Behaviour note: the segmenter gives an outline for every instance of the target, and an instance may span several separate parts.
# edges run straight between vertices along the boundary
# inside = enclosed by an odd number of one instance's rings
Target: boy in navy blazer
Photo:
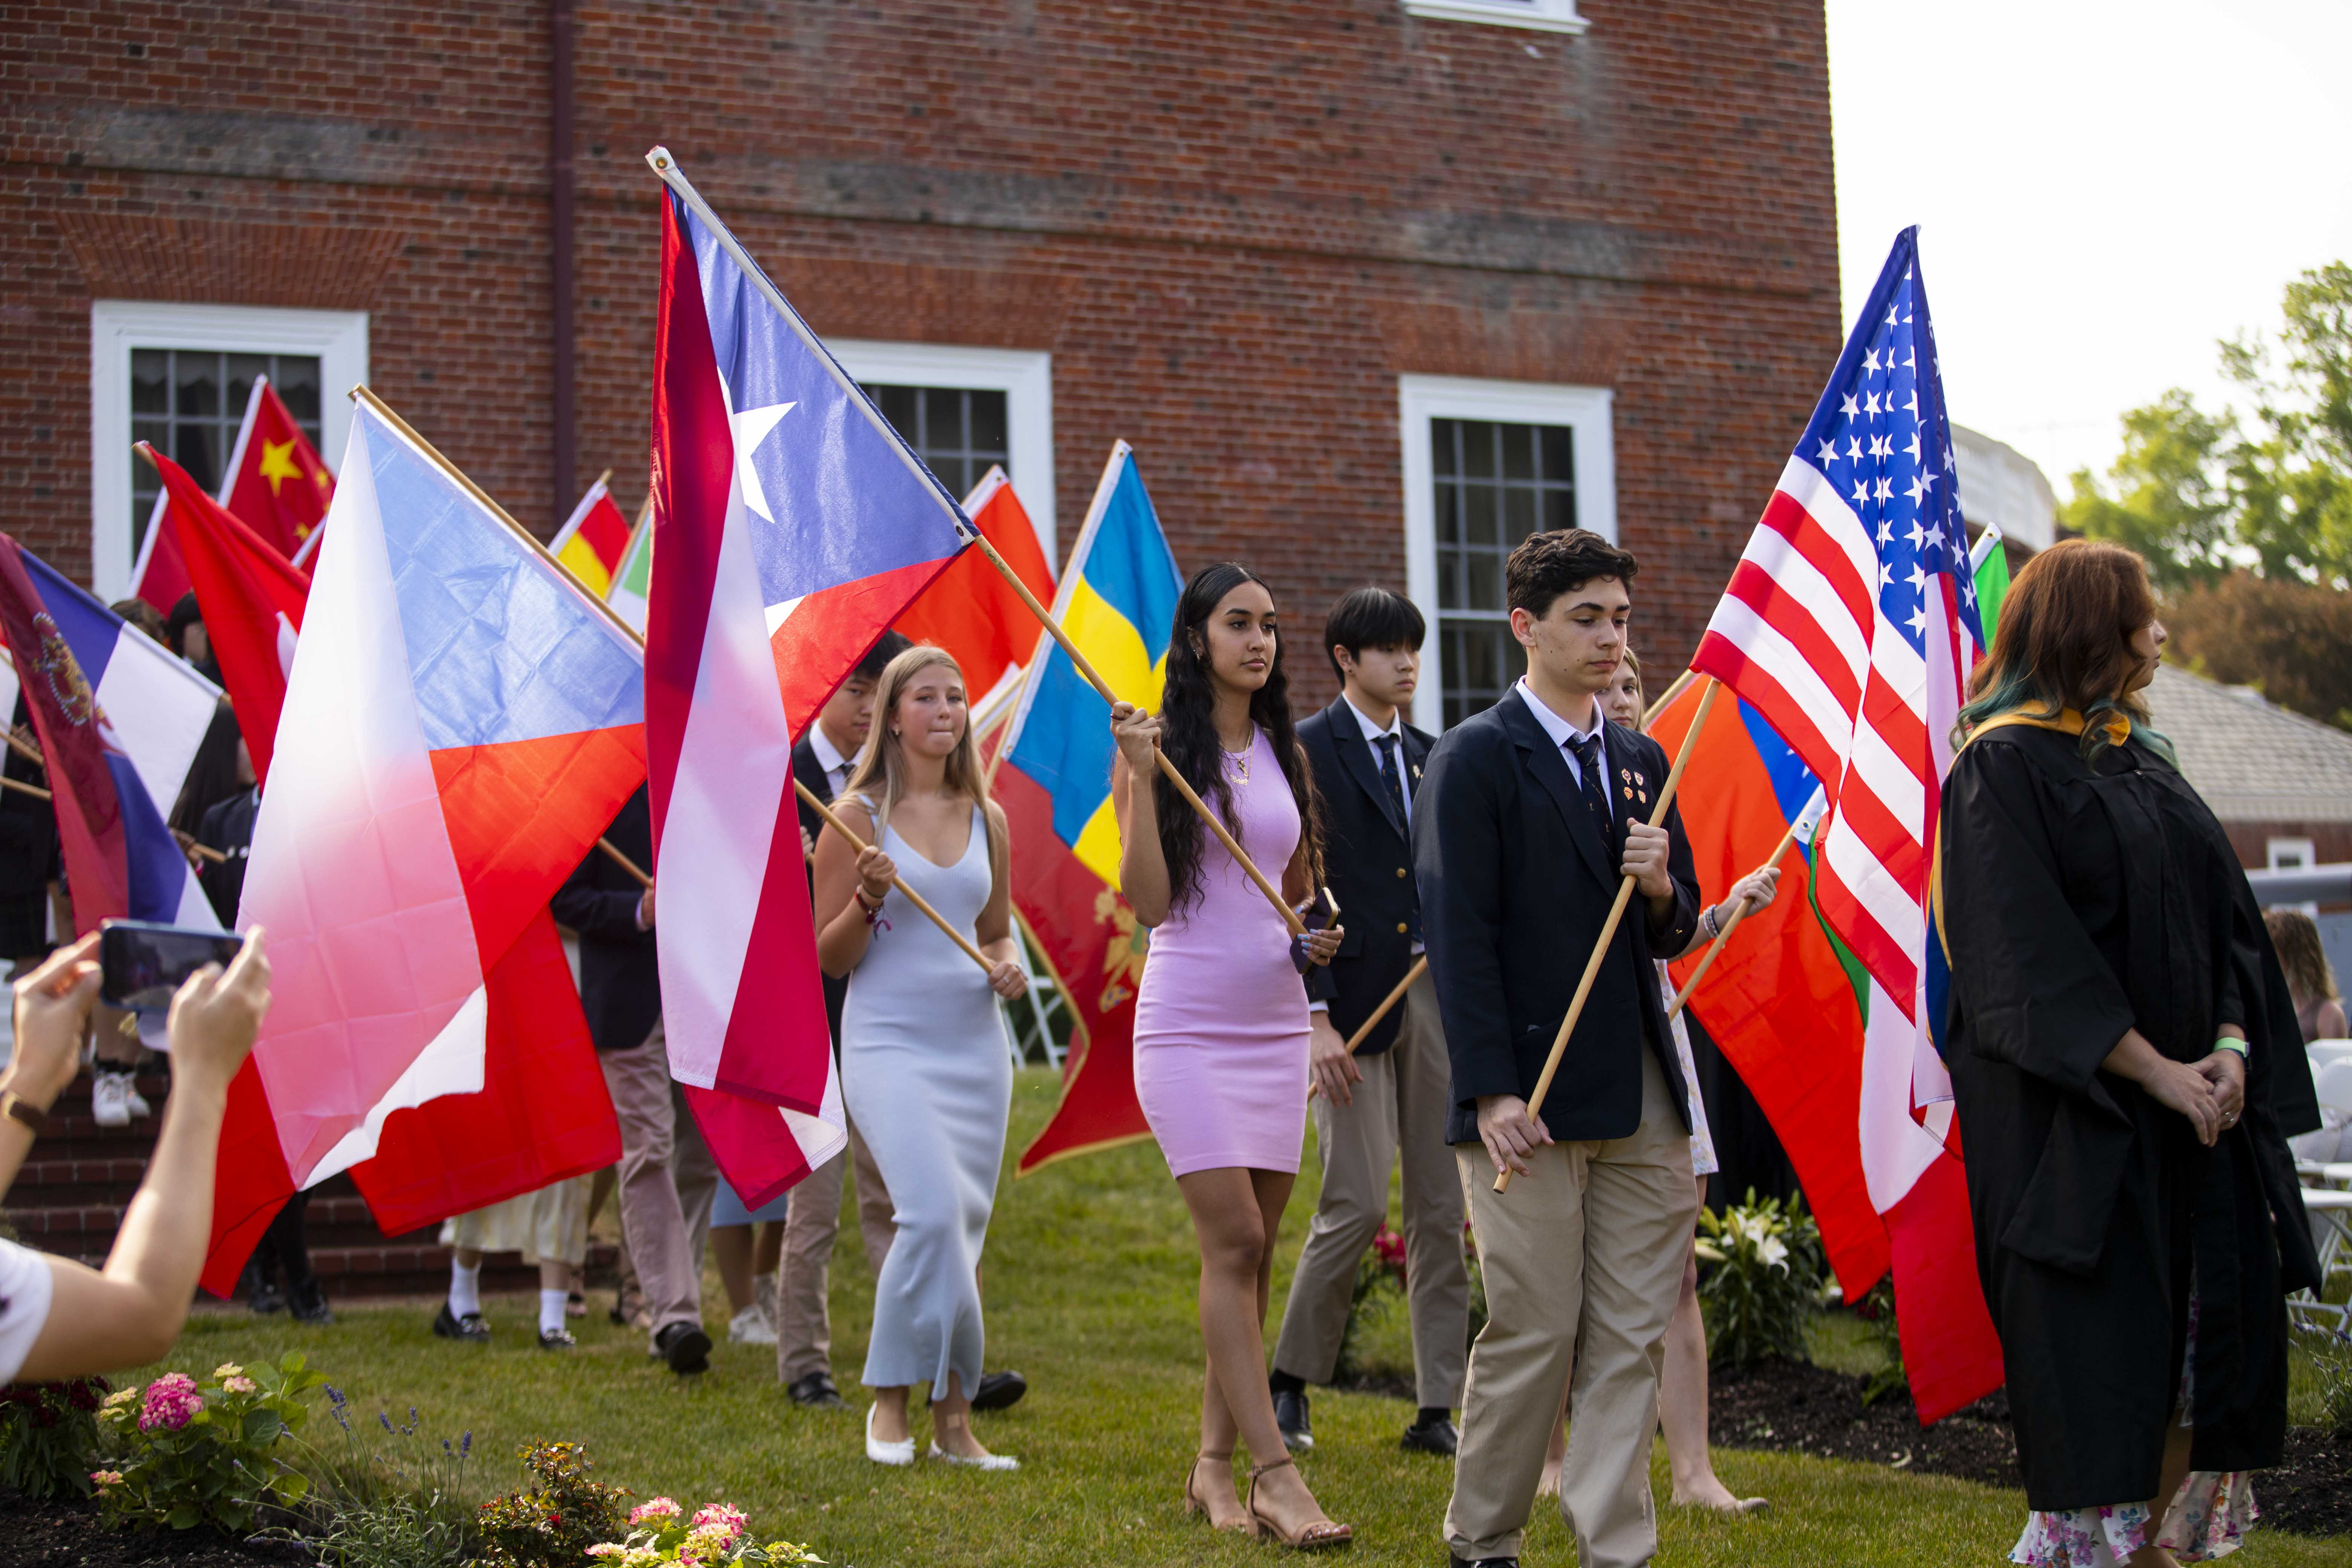
[[[1310,971],[1310,1060],[1322,1180],[1318,1203],[1288,1296],[1270,1375],[1279,1427],[1294,1450],[1313,1447],[1305,1384],[1332,1380],[1360,1258],[1386,1215],[1391,1167],[1402,1154],[1404,1238],[1419,1411],[1401,1439],[1403,1448],[1451,1457],[1458,1445],[1451,1413],[1463,1395],[1470,1290],[1461,1245],[1463,1194],[1444,1129],[1450,1106],[1449,1068],[1435,992],[1424,969],[1403,1000],[1375,1026],[1351,1056],[1345,1045],[1422,956],[1420,899],[1412,871],[1412,816],[1432,737],[1402,721],[1417,683],[1424,619],[1409,599],[1369,586],[1342,596],[1326,621],[1324,646],[1344,686],[1341,697],[1297,726],[1324,809],[1325,873],[1349,933],[1329,967]]]
[[[1425,936],[1452,1064],[1450,1126],[1482,1265],[1491,1318],[1471,1353],[1455,1483],[1444,1530],[1455,1563],[1515,1564],[1541,1468],[1546,1439],[1572,1363],[1570,1441],[1559,1496],[1584,1568],[1636,1568],[1657,1549],[1648,1472],[1663,1339],[1677,1294],[1696,1215],[1685,1085],[1667,1026],[1651,956],[1687,947],[1701,907],[1690,850],[1675,811],[1656,829],[1646,823],[1669,763],[1655,742],[1605,721],[1599,699],[1624,652],[1635,558],[1587,530],[1534,534],[1507,562],[1506,601],[1528,672],[1496,705],[1448,731],[1427,761],[1413,828]],[[1623,876],[1636,884],[1538,1119],[1526,1105]],[[1491,1186],[1504,1170],[1514,1175],[1507,1194]]]

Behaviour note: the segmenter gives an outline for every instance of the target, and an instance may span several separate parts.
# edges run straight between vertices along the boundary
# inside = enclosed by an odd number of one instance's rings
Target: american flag
[[[1817,900],[1827,921],[1910,1022],[1918,1022],[1926,931],[1923,911],[1941,781],[1950,763],[1949,731],[1983,638],[1956,485],[1954,459],[1914,227],[1902,232],[1703,637],[1693,668],[1723,680],[1765,718],[1825,785],[1832,819],[1815,855]]]

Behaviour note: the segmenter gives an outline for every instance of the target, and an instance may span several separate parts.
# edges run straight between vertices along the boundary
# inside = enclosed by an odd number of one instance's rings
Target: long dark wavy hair
[[[1214,721],[1216,689],[1205,654],[1205,625],[1224,597],[1244,583],[1265,583],[1239,563],[1218,562],[1202,568],[1187,583],[1176,606],[1169,646],[1161,710],[1161,748],[1181,775],[1215,811],[1238,840],[1241,835]],[[1289,711],[1281,637],[1277,636],[1266,681],[1251,698],[1249,711],[1253,722],[1265,730],[1300,815],[1311,884],[1322,881],[1319,798]],[[1198,900],[1207,832],[1165,775],[1155,772],[1153,780],[1160,845],[1170,880],[1172,910],[1182,910]],[[1260,867],[1278,883],[1284,868]]]

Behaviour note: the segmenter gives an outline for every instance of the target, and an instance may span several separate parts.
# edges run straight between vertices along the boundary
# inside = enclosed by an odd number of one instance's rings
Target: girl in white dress
[[[820,962],[827,973],[850,979],[842,1019],[841,1068],[844,1103],[871,1150],[895,1203],[896,1235],[877,1284],[874,1322],[863,1382],[876,1392],[866,1422],[866,1456],[879,1464],[913,1463],[908,1388],[919,1381],[931,1385],[932,1458],[977,1468],[1015,1469],[1013,1458],[990,1454],[971,1432],[969,1395],[981,1377],[983,1333],[977,1271],[1003,1158],[1012,1089],[1011,1055],[996,999],[1022,996],[1026,985],[1011,922],[1006,819],[988,797],[969,729],[965,685],[953,658],[936,647],[913,647],[884,668],[867,745],[835,810],[867,847],[857,852],[832,831],[818,839],[814,889]],[[894,875],[923,898],[989,959],[986,973],[928,917],[892,892]]]

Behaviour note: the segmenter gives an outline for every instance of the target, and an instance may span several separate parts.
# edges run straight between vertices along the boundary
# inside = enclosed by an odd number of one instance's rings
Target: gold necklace
[[[1254,749],[1237,752],[1223,750],[1221,745],[1221,751],[1229,767],[1241,783],[1246,784],[1250,777],[1250,769]]]

